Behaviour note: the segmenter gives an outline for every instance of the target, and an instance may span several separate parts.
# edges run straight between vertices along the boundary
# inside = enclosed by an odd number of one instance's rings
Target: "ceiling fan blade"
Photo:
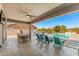
[[[36,17],[37,16],[27,14],[26,16],[32,17]]]
[[[31,15],[31,17],[35,17],[37,16]]]

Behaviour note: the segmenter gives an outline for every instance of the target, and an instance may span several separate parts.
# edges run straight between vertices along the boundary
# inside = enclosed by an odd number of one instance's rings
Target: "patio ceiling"
[[[19,4],[15,3],[9,3],[5,4],[6,3],[2,4],[2,6],[4,9],[6,13],[7,18],[10,19],[22,21],[29,22],[38,17],[44,13],[45,13],[50,10],[55,8],[60,5],[62,4],[58,3],[17,3]],[[30,15],[36,16],[31,18],[33,19],[30,19],[30,18],[26,16],[28,12],[29,16]]]
[[[49,18],[51,18],[63,15],[69,13],[75,12],[79,12],[79,3],[65,3],[61,5],[53,9],[52,9],[49,11],[43,14],[31,21],[33,23],[37,22],[48,19]]]
[[[32,23],[37,22],[50,18],[62,15],[66,13],[68,13],[74,11],[79,10],[79,3],[69,3],[71,4],[67,3],[17,3],[19,4],[15,3],[9,3],[5,4],[6,3],[2,4],[2,6],[4,9],[7,17],[10,21],[10,19],[15,20],[27,22],[31,22]],[[31,19],[25,15],[27,15],[27,14],[35,16],[36,17],[32,17],[32,19]]]

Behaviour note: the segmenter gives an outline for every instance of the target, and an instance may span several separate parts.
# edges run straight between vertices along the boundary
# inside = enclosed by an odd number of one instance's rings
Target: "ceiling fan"
[[[36,16],[28,14],[25,16],[31,18],[36,17]]]
[[[26,9],[26,10],[21,9],[20,12],[25,14],[25,17],[32,18],[30,19],[37,17],[34,15],[28,14],[33,10],[30,10]]]

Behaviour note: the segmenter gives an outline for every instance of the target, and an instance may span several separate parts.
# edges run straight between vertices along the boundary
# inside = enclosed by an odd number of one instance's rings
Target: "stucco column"
[[[27,23],[29,24],[29,37],[31,43],[31,23]]]
[[[7,19],[6,17],[5,24],[5,41],[7,38]]]

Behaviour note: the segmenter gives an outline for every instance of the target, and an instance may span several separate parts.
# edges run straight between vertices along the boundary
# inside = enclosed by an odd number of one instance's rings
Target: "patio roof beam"
[[[28,23],[29,25],[29,22],[22,21],[11,19],[7,19],[7,22],[19,23],[26,23],[24,24]],[[6,21],[4,19],[1,21]]]

